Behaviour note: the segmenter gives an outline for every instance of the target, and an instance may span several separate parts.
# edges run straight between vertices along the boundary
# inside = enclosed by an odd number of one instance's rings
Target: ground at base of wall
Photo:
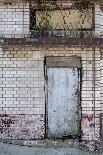
[[[61,140],[63,139],[57,139],[53,140],[55,139],[51,139],[37,140],[13,140],[7,139],[9,140],[6,139],[4,140],[0,140],[1,142],[5,143],[18,145],[22,146],[37,147],[41,147],[39,148],[43,147],[47,148],[58,147],[70,147],[79,148],[79,144],[80,146],[79,141],[78,139],[72,140],[74,139]]]
[[[96,155],[98,154],[94,154],[83,151],[79,149],[67,147],[58,147],[52,148],[54,147],[49,148],[41,147],[32,147],[20,146],[11,144],[7,144],[0,142],[0,154],[3,155],[18,155],[18,154],[22,155],[26,154],[24,155]]]
[[[5,144],[7,145],[11,144],[11,146],[14,145],[18,145],[18,147],[21,146],[36,148],[40,149],[43,148],[47,149],[47,150],[51,148],[51,149],[56,148],[70,148],[74,149],[73,148],[78,150],[90,153],[94,155],[101,154],[99,153],[100,151],[98,150],[92,151],[91,152],[85,144],[81,143],[80,142],[78,139],[65,139],[67,140],[59,139],[51,139],[35,140],[13,140],[7,139],[9,140],[5,139],[5,140],[0,139],[0,143],[3,143],[5,146]],[[67,155],[69,155],[68,153]],[[70,155],[72,155],[71,153]],[[88,144],[89,146],[89,143]]]

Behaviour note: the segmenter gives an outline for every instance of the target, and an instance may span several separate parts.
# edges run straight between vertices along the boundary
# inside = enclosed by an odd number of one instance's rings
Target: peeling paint
[[[0,139],[42,139],[44,138],[45,130],[44,119],[44,115],[18,115],[14,116],[16,115],[10,115],[12,116],[8,116],[0,117]]]
[[[82,144],[85,145],[86,145],[86,146],[89,150],[90,151],[96,151],[98,150],[99,152],[100,146],[100,115],[95,116],[95,119],[93,115],[85,115],[83,116],[82,117],[81,125],[82,139]]]

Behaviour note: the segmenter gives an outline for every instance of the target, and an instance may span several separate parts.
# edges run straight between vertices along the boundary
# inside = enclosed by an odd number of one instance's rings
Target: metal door
[[[48,83],[48,106],[47,110],[48,124],[48,130],[47,128],[48,134],[48,138],[62,138],[66,136],[70,136],[78,135],[79,131],[79,127],[80,123],[79,124],[80,119],[79,102],[79,95],[80,91],[79,86],[79,73],[78,68],[49,68],[47,69]]]

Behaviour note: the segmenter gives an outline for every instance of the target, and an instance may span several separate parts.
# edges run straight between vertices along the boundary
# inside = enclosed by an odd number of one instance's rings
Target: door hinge
[[[45,81],[48,81],[48,77],[49,76],[45,75]]]

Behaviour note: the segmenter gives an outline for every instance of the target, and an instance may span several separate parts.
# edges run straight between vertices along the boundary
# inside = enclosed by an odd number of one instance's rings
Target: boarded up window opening
[[[94,26],[94,8],[93,4],[90,4],[89,7],[85,7],[83,8],[81,7],[81,3],[76,3],[76,5],[74,5],[71,3],[59,1],[60,2],[54,2],[50,1],[45,2],[37,3],[33,1],[31,1],[31,7],[30,5],[31,13],[31,21],[36,21],[30,23],[31,30],[37,29],[60,30],[67,30],[78,29],[92,30]],[[34,13],[35,11],[35,15]]]
[[[76,138],[80,136],[80,120],[81,116],[80,97],[80,75],[81,63],[80,58],[76,57],[47,57],[46,60],[46,70],[47,80],[46,78],[47,87],[46,92],[47,90],[46,101],[46,112],[47,116],[46,121],[46,136],[49,138],[71,138]]]
[[[49,27],[53,29],[91,29],[92,27],[92,12],[91,8],[90,10],[83,10],[85,11],[81,13],[78,9],[73,9],[69,10],[62,10],[62,12],[61,14],[61,10],[49,11],[47,12],[49,17],[48,20]],[[43,27],[44,21],[43,23],[42,17],[43,19],[43,12],[41,11],[37,11],[36,14],[36,23],[38,27]]]

